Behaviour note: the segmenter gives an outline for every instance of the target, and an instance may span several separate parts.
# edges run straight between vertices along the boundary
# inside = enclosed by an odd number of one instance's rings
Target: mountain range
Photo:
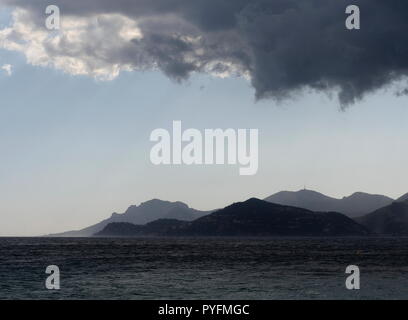
[[[126,223],[111,223],[95,235],[100,237],[129,236],[204,236],[218,237],[222,236],[239,237],[298,236],[366,236],[371,233],[364,227],[342,214],[334,212],[315,212],[305,209],[275,204],[254,198],[243,202],[235,203],[225,208],[190,222],[165,219],[157,220],[143,226]]]
[[[393,199],[382,195],[375,195],[361,192],[357,192],[347,197],[343,197],[342,199],[333,198],[317,192],[309,190],[301,190],[296,192],[286,191],[279,192],[268,197],[263,200],[270,202],[279,204],[305,208],[314,211],[331,211],[340,212],[350,217],[355,217],[363,215],[390,204],[394,201]]]
[[[191,221],[211,213],[211,211],[201,211],[188,207],[188,205],[182,202],[175,202],[165,201],[154,199],[149,201],[141,203],[139,206],[134,205],[130,206],[123,214],[114,213],[108,218],[100,222],[80,230],[71,231],[55,234],[47,235],[51,237],[88,237],[102,230],[107,225],[110,223],[119,222],[125,222],[139,225],[143,225],[159,219],[174,219],[182,221]]]
[[[337,211],[355,220],[359,225],[375,234],[385,234],[389,235],[400,234],[402,230],[401,223],[406,220],[401,218],[405,211],[405,202],[408,202],[408,193],[395,200],[385,196],[368,194],[361,192],[354,193],[350,196],[339,199],[333,198],[311,190],[301,190],[296,192],[286,191],[278,192],[264,199],[266,203],[294,208],[288,211],[295,212],[297,208],[318,214],[325,212],[327,216]],[[52,237],[88,237],[98,233],[108,226],[117,228],[126,226],[134,230],[128,224],[135,226],[145,234],[155,234],[151,230],[159,228],[159,233],[169,234],[161,228],[177,229],[180,234],[182,229],[188,226],[190,231],[182,231],[193,234],[198,234],[196,220],[200,223],[199,227],[205,229],[208,224],[204,223],[207,219],[211,220],[230,206],[220,210],[202,211],[191,208],[183,202],[173,202],[154,199],[143,203],[138,206],[132,205],[122,214],[114,213],[108,218],[100,222],[80,230],[48,235]],[[228,231],[225,224],[223,218],[217,218],[217,222],[224,226],[223,232],[230,234],[234,231]],[[274,216],[278,217],[277,212],[282,212],[271,207],[264,211],[273,212]],[[242,212],[245,208],[249,210],[250,207],[246,206],[246,202],[242,202],[243,209],[237,208],[237,212]],[[268,221],[263,221],[270,228],[275,228]],[[274,223],[282,223],[283,220],[277,219]],[[262,228],[258,230],[259,234],[265,233]],[[303,235],[306,230],[297,229]],[[292,222],[284,220],[292,226]],[[286,234],[291,234],[289,228]],[[209,234],[216,234],[212,230]],[[263,217],[270,219],[269,215]],[[184,222],[194,222],[189,224]],[[313,221],[309,219],[304,221]]]

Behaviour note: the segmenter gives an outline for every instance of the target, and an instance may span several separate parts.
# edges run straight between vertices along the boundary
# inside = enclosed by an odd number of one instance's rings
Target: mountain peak
[[[120,214],[116,212],[113,212],[111,216],[111,218],[113,218],[119,216],[120,216]]]
[[[357,191],[359,192],[355,192],[349,196],[348,197],[348,198],[353,197],[365,196],[369,196],[370,194],[363,192]],[[345,198],[347,198],[346,196]]]
[[[139,207],[158,206],[165,206],[174,205],[186,208],[189,208],[187,204],[184,203],[179,201],[173,202],[155,198],[141,203],[139,206]]]
[[[254,197],[252,197],[245,201],[242,202],[244,203],[263,203],[264,201]]]
[[[360,192],[355,192],[349,196],[347,197],[345,197],[342,199],[347,198],[363,198],[361,197],[367,198],[371,197],[384,198],[391,200],[393,200],[392,198],[382,195],[378,194],[374,194],[358,191]]]
[[[306,193],[317,194],[321,194],[321,193],[314,190],[303,188],[305,189],[301,189],[297,191],[294,192],[301,193]]]

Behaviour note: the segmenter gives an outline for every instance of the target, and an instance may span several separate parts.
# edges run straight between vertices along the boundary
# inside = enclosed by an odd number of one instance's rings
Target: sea
[[[244,300],[385,299],[408,299],[408,238],[266,238],[124,238],[0,238],[0,299],[104,299],[111,300],[124,299],[128,300],[165,299],[179,300],[187,299]],[[46,280],[50,275],[45,271],[49,265],[58,266],[60,286],[59,290],[46,289]],[[347,273],[346,268],[351,265],[357,266],[359,270],[359,289],[348,290],[346,286]]]

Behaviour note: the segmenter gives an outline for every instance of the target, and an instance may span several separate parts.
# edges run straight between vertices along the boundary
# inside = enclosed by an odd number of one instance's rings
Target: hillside
[[[128,230],[133,230],[133,236],[225,236],[256,237],[279,236],[317,236],[321,237],[340,236],[362,236],[370,234],[366,229],[342,214],[334,212],[314,212],[299,208],[274,204],[253,198],[246,201],[234,204],[191,222],[182,222],[175,220],[159,220],[143,226],[135,226],[112,224],[108,225],[105,229],[95,235],[100,236],[129,236]]]

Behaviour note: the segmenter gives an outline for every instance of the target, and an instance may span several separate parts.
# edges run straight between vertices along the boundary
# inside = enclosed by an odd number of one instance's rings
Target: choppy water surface
[[[128,239],[0,238],[0,299],[404,299],[408,298],[408,239],[377,238],[367,239]],[[58,265],[61,271],[61,291],[50,291],[45,289],[45,270],[48,265]],[[351,264],[359,266],[361,271],[361,291],[350,291],[345,289],[346,267]]]

